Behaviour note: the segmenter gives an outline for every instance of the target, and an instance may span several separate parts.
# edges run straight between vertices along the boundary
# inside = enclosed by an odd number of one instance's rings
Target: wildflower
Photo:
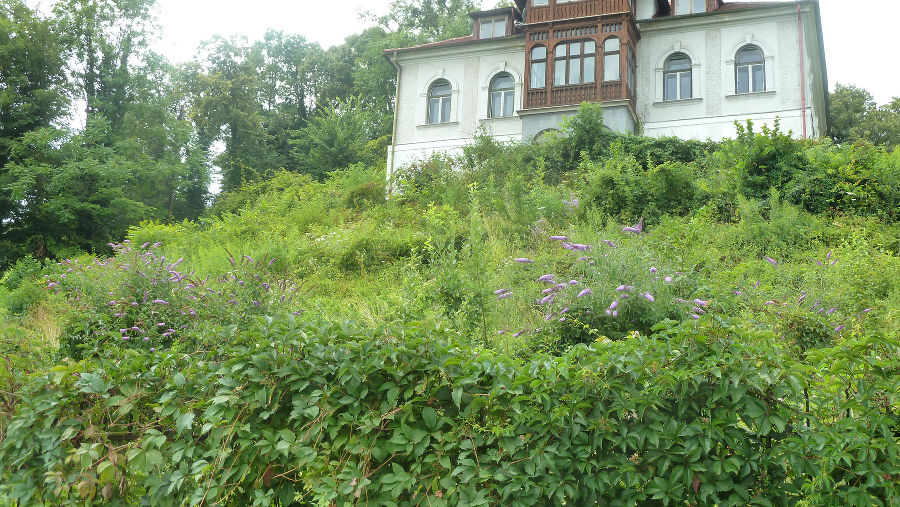
[[[695,307],[691,310],[693,310],[693,312],[699,315],[702,315],[706,313],[704,310],[698,307]]]
[[[776,303],[772,300],[770,300],[766,302],[763,304],[767,306],[772,305]]]
[[[616,309],[619,303],[618,300],[614,300],[610,305],[609,308],[612,310]]]
[[[837,259],[833,260],[829,265],[829,266],[833,266],[837,261]]]
[[[826,256],[826,261],[830,260],[831,254],[832,256],[832,251],[829,251]]]
[[[584,289],[578,293],[577,298],[581,298],[587,295],[593,294],[590,288],[586,288]]]
[[[590,262],[589,260],[589,265],[593,266],[595,263],[594,259],[593,261],[592,259]]]
[[[151,347],[150,351],[153,352],[155,352],[156,351],[155,347]]]
[[[651,274],[654,274],[658,271],[656,267],[651,267],[649,271],[650,271]]]
[[[506,293],[505,293],[498,295],[497,299],[500,300],[505,299],[511,296],[512,294],[512,292],[508,292]]]
[[[866,308],[868,309],[864,309],[861,313],[869,313],[871,310],[872,312],[872,308]]]
[[[52,282],[47,285],[48,288],[54,288],[58,286],[58,284],[54,282]]]
[[[536,279],[536,282],[545,282],[552,281],[554,275],[550,274],[546,274]]]
[[[774,266],[775,266],[779,263],[770,257],[766,256],[763,258],[768,262]]]
[[[130,330],[141,333],[143,333],[143,330],[137,326],[133,326]]]
[[[514,338],[518,338],[520,336],[525,333],[525,330],[521,330],[512,335]]]
[[[691,318],[697,320],[695,319],[699,319],[699,315],[693,314],[690,315]]]
[[[641,294],[649,301],[654,303],[655,299],[649,292]]]
[[[837,332],[839,332],[844,329],[845,326],[844,325],[840,325],[835,328],[836,333]]]
[[[495,333],[497,333],[497,335],[502,335],[506,333],[508,331],[506,330],[499,330]]]
[[[143,339],[144,342],[148,342],[149,341],[149,337],[145,336]]]
[[[567,319],[565,318],[567,317],[563,316],[558,319],[559,322],[563,322]]]
[[[509,289],[503,288],[504,289],[499,289],[494,291],[494,294],[499,295],[509,291]]]
[[[158,323],[157,322],[156,326],[161,327],[165,327],[166,323],[162,322]]]
[[[622,292],[626,290],[627,288],[627,286],[623,284],[623,285],[618,286],[615,290],[618,292]]]
[[[573,279],[568,282],[569,285],[578,285],[580,281],[576,280]]]
[[[515,258],[514,260],[515,262],[524,263],[531,263],[535,262],[531,259],[522,257],[523,258]]]
[[[742,296],[743,294],[744,293],[739,290],[734,290],[733,293],[738,296]]]
[[[674,301],[681,304],[687,303],[687,301],[683,299],[679,298],[675,298]]]
[[[122,336],[121,340],[126,341],[130,340],[130,337],[128,336]]]
[[[609,316],[611,316],[612,312],[609,308],[608,310],[607,308],[606,313]]]
[[[112,315],[115,317],[125,317],[126,314],[124,313],[116,313]]]
[[[539,304],[543,305],[544,304],[551,303],[553,299],[553,294],[550,294],[539,300]]]
[[[829,315],[833,314],[836,310],[833,306],[832,309],[831,307],[827,312],[828,316]]]
[[[709,301],[708,300],[706,301],[699,299],[694,299],[693,301],[697,306],[701,306],[706,307],[709,305]]]
[[[567,307],[563,309],[560,313],[561,314],[565,314],[569,312],[569,308]]]
[[[560,289],[556,286],[553,286],[542,290],[541,292],[544,294],[548,294],[551,293],[556,292]]]
[[[268,262],[267,267],[269,267],[275,262],[276,258],[273,258]]]
[[[672,277],[670,276],[667,276],[663,278],[666,283],[671,283],[672,281]]]
[[[602,239],[601,242],[612,248],[616,248],[618,246],[613,242],[614,241]]]
[[[568,236],[560,235],[554,235],[549,237],[549,239],[557,241],[568,241]]]
[[[798,300],[798,304],[803,302],[807,296],[806,294],[802,294],[799,298]]]
[[[612,317],[616,317],[618,316],[618,312],[615,310],[613,310],[612,313]]]
[[[552,313],[545,316],[545,321],[549,321],[550,320],[557,315],[555,314],[557,313]]]
[[[635,226],[631,227],[624,227],[621,232],[624,232],[641,233],[643,228],[643,216]]]
[[[149,242],[145,242],[141,247],[142,249],[146,249],[150,244]]]
[[[166,301],[161,299],[156,299],[151,301],[152,303],[157,304],[167,305],[170,304]]]

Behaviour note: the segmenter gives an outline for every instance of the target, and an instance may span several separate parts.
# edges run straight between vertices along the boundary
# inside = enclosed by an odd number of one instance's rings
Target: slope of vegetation
[[[167,225],[149,221],[132,228],[111,256],[76,256],[54,264],[24,258],[0,279],[0,346],[6,367],[0,374],[0,496],[25,504],[67,504],[102,499],[110,504],[345,505],[748,505],[892,505],[900,501],[900,355],[900,152],[863,145],[795,141],[777,130],[742,128],[737,139],[719,144],[615,135],[602,128],[599,108],[584,106],[561,137],[543,145],[500,145],[482,135],[460,157],[431,159],[405,171],[387,197],[382,167],[352,166],[321,181],[286,171],[222,196],[204,219]]]

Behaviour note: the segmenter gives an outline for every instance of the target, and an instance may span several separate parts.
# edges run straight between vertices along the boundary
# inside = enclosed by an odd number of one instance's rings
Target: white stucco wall
[[[777,116],[783,131],[791,130],[799,138],[802,130],[800,87],[800,60],[796,5],[750,11],[737,11],[704,16],[674,17],[639,24],[642,38],[638,46],[638,75],[637,114],[645,135],[717,140],[735,135],[734,122],[751,119],[758,128],[763,124],[772,126]],[[806,40],[804,44],[807,97],[807,136],[812,137],[823,135],[821,117],[824,107],[824,100],[813,100],[816,95],[824,97],[823,82],[815,77],[818,66],[815,25],[812,11],[807,4],[803,12]],[[746,44],[755,44],[763,50],[765,57],[766,92],[735,95],[734,60],[736,52]],[[674,52],[683,52],[692,59],[692,99],[663,102],[663,69],[666,58]]]
[[[449,153],[457,152],[474,137],[479,127],[485,128],[497,138],[504,141],[520,141],[522,137],[522,126],[520,117],[489,118],[489,89],[491,80],[499,73],[508,72],[515,80],[515,111],[522,109],[525,50],[524,35],[499,39],[468,42],[441,47],[424,48],[397,53],[395,62],[400,68],[400,82],[396,108],[397,131],[393,146],[388,147],[388,172],[408,163],[426,158],[438,151]],[[450,82],[452,89],[450,123],[427,124],[427,92],[436,79],[445,79]]]

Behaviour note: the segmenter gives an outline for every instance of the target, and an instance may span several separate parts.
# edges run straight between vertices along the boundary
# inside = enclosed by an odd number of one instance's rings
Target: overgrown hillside
[[[483,135],[458,158],[434,158],[399,175],[388,198],[382,167],[351,166],[320,182],[288,171],[222,196],[205,218],[173,225],[147,223],[132,229],[110,258],[79,257],[48,265],[26,257],[0,279],[0,497],[22,504],[81,504],[87,499],[115,504],[324,505],[893,505],[900,502],[900,213],[900,150],[819,141],[799,142],[776,130],[742,128],[738,139],[718,144],[616,135],[602,128],[597,107],[586,106],[566,127],[566,135],[541,145],[498,145]]]

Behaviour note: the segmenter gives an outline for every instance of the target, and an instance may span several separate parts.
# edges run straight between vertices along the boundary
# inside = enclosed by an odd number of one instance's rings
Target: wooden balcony
[[[578,105],[584,102],[599,102],[625,100],[634,101],[621,81],[595,83],[567,86],[551,87],[548,95],[548,88],[526,90],[524,109],[530,109],[557,106]]]
[[[537,23],[550,21],[572,19],[584,17],[625,12],[631,12],[630,0],[590,0],[574,1],[561,3],[557,0],[553,5],[533,7],[527,12],[527,23]]]

